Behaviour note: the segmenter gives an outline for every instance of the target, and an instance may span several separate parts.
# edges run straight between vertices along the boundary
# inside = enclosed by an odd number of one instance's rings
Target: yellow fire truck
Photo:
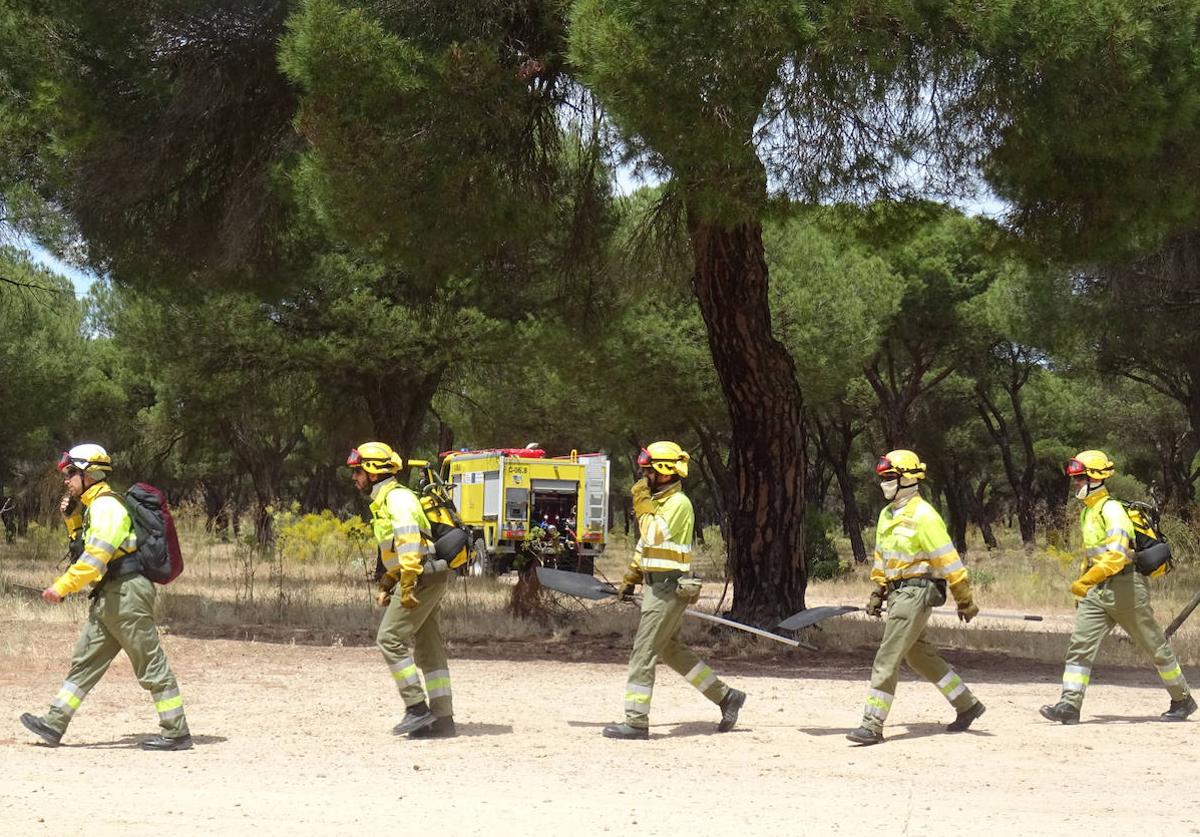
[[[495,449],[447,451],[442,453],[441,479],[452,486],[452,496],[462,522],[472,530],[472,573],[505,573],[537,529],[556,527],[566,548],[558,567],[592,574],[596,557],[604,550],[608,519],[609,463],[607,454],[597,453],[547,457],[542,449]]]

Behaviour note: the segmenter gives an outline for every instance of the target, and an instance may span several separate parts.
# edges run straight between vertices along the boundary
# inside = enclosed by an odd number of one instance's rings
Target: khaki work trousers
[[[876,732],[881,732],[893,701],[899,677],[900,664],[903,660],[917,673],[935,685],[959,713],[973,706],[977,700],[960,678],[941,657],[936,647],[926,639],[926,628],[932,609],[946,602],[945,591],[931,583],[926,586],[910,585],[896,588],[890,593],[884,634],[874,661],[862,725]]]
[[[681,621],[687,605],[676,593],[678,579],[669,577],[652,584],[644,583],[641,616],[629,663],[625,699],[625,718],[628,725],[638,728],[648,728],[650,703],[654,685],[656,666],[660,659],[685,678],[709,700],[719,705],[729,689],[696,654],[680,642]]]
[[[115,578],[106,581],[90,606],[88,618],[74,648],[70,670],[44,719],[46,724],[62,734],[84,698],[103,676],[118,653],[125,650],[141,686],[152,693],[164,738],[176,738],[189,734],[178,685],[162,648],[153,615],[156,592],[154,583],[140,574]]]
[[[377,633],[377,643],[388,665],[406,707],[410,707],[427,701],[434,715],[439,718],[453,715],[451,684],[445,645],[438,622],[442,602],[448,590],[450,573],[446,571],[435,573],[425,572],[419,576],[415,590],[419,605],[412,609],[402,607],[399,586],[394,591]],[[424,676],[425,683],[422,689],[418,668]]]
[[[1092,588],[1077,605],[1075,623],[1068,650],[1064,671],[1061,701],[1079,709],[1090,680],[1091,669],[1103,639],[1116,625],[1120,625],[1137,645],[1153,659],[1160,678],[1174,701],[1188,697],[1189,690],[1178,660],[1154,618],[1146,578],[1132,569]]]

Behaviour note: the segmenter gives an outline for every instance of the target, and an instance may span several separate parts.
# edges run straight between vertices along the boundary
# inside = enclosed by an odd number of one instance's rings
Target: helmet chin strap
[[[1104,481],[1093,481],[1089,480],[1086,484],[1082,486],[1077,490],[1075,495],[1077,499],[1083,500],[1087,498],[1090,494],[1104,486]]]

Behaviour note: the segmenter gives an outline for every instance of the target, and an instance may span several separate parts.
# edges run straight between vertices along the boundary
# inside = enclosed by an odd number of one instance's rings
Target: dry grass
[[[345,542],[302,560],[277,552],[264,554],[246,544],[218,543],[185,522],[183,533],[188,570],[175,583],[159,589],[158,610],[162,624],[175,633],[345,644],[370,643],[379,617],[366,571],[374,565],[374,547]],[[1046,615],[1047,623],[984,623],[961,627],[951,619],[935,618],[931,628],[934,640],[947,647],[1002,653],[1017,658],[1059,661],[1063,655],[1074,604],[1068,588],[1076,566],[1066,555],[1042,548],[1029,553],[1010,543],[993,552],[975,548],[968,557],[979,605],[985,610],[1008,610]],[[542,621],[515,618],[509,609],[514,578],[455,578],[444,607],[443,626],[447,635],[464,642],[529,640],[570,642],[581,637],[629,638],[636,621],[636,609],[613,602],[587,603],[565,600]],[[36,595],[61,569],[61,540],[44,530],[12,547],[0,546],[0,655],[28,653],[39,626],[48,623],[77,623],[86,613],[87,599],[77,595],[60,607],[46,607]],[[872,653],[882,629],[877,621],[850,616],[831,620],[805,637],[829,652]],[[1200,587],[1200,562],[1189,561],[1165,579],[1151,582],[1157,616],[1164,627]],[[806,597],[811,605],[833,603],[861,605],[871,589],[866,567],[852,567],[843,577],[810,584]],[[687,620],[684,636],[726,655],[761,654],[771,644]],[[723,590],[724,554],[714,529],[707,544],[694,552],[692,565],[708,583],[700,607],[713,611]],[[633,546],[628,538],[615,534],[597,565],[597,575],[616,581],[624,574]],[[1198,614],[1172,641],[1185,663],[1200,663],[1200,618]],[[1144,665],[1143,654],[1118,632],[1118,638],[1107,642],[1101,654],[1108,663]]]

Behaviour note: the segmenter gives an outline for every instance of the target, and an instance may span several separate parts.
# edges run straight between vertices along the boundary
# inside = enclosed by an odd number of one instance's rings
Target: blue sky
[[[95,274],[80,269],[59,259],[39,245],[28,241],[23,241],[18,244],[26,250],[34,261],[69,279],[73,283],[77,296],[84,296],[96,278]]]

